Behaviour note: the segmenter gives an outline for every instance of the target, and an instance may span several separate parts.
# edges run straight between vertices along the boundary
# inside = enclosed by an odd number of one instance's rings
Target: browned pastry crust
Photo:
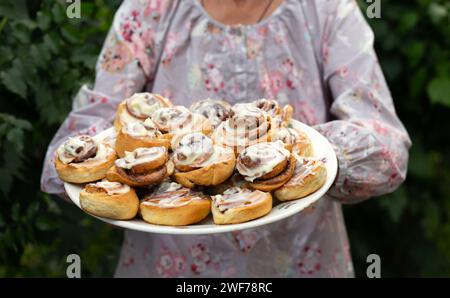
[[[122,101],[118,106],[114,122],[114,126],[116,130],[116,132],[119,132],[122,128],[124,123],[122,123],[121,119],[121,115],[125,113],[129,115],[130,117],[135,118],[137,122],[138,121],[143,122],[146,118],[150,116],[151,115],[146,115],[142,117],[137,117],[133,115],[131,115],[127,107],[127,101],[134,96],[133,94],[133,96],[129,98]],[[172,107],[172,103],[166,98],[158,94],[152,94],[148,93],[149,96],[153,96],[158,103],[162,107]]]
[[[160,147],[164,147],[169,150],[170,144],[171,134],[164,134],[158,138],[142,137],[136,138],[120,130],[117,136],[115,146],[116,151],[119,157],[123,157],[125,155],[125,151],[129,151],[129,152],[133,151],[138,148]]]
[[[64,164],[59,158],[57,153],[55,159],[55,167],[57,172],[60,179],[66,182],[73,183],[84,183],[91,182],[102,179],[106,176],[107,171],[113,166],[116,159],[116,155],[114,151],[110,149],[111,153],[107,155],[103,161],[98,161],[86,160],[82,162]],[[104,144],[108,149],[111,146]]]
[[[158,183],[162,181],[166,178],[173,174],[174,168],[173,162],[169,161],[162,166],[158,168],[142,174],[134,173],[133,174],[131,170],[127,170],[114,166],[107,172],[106,177],[109,181],[115,181],[119,182],[135,187],[152,185]]]
[[[80,207],[87,212],[97,216],[118,220],[127,220],[135,217],[139,208],[139,200],[133,188],[130,188],[128,192],[124,193],[110,195],[106,191],[93,187],[88,184],[80,193]]]
[[[272,197],[270,193],[261,193],[264,197],[256,203],[250,204],[244,204],[238,207],[229,209],[223,212],[219,208],[213,200],[212,207],[212,212],[215,225],[216,224],[234,224],[246,222],[263,216],[269,213],[272,209]],[[239,194],[244,196],[247,194]],[[257,190],[253,192],[259,192]]]
[[[285,183],[293,176],[296,162],[295,156],[292,153],[285,167],[281,169],[285,169],[279,174],[268,179],[261,178],[255,180],[251,183],[249,183],[250,187],[258,190],[265,191],[271,191],[281,187]]]
[[[142,199],[140,206],[140,212],[141,216],[145,221],[153,224],[173,226],[183,226],[196,223],[207,217],[210,212],[211,206],[211,200],[207,196],[197,192],[194,192],[179,185],[179,189],[169,190],[161,193],[157,192]]]
[[[192,188],[196,185],[208,186],[213,185],[217,185],[223,182],[229,178],[233,173],[235,166],[235,159],[234,155],[230,155],[229,158],[223,160],[219,162],[211,164],[205,167],[186,172],[175,171],[173,175],[174,180],[188,188]]]
[[[283,201],[298,199],[302,198],[318,190],[325,183],[327,175],[326,167],[321,162],[317,160],[313,162],[319,163],[313,167],[311,172],[308,172],[309,174],[302,173],[302,177],[299,177],[300,173],[295,173],[292,178],[279,189],[275,190],[274,195],[278,200]],[[302,159],[298,160],[297,161],[297,166],[301,166],[302,162]],[[306,158],[303,159],[306,162],[312,159]]]

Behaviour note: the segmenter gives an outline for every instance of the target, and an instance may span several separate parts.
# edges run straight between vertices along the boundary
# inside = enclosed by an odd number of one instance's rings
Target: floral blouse
[[[258,228],[230,233],[201,236],[175,236],[126,231],[116,276],[127,277],[353,277],[353,269],[342,211],[340,203],[354,203],[393,191],[405,179],[410,141],[408,134],[396,114],[392,99],[373,49],[374,35],[354,0],[285,0],[270,17],[257,24],[233,26],[224,25],[211,18],[197,0],[172,1],[156,0],[125,0],[118,11],[98,61],[94,88],[83,86],[74,100],[73,109],[53,139],[48,149],[41,180],[43,192],[63,194],[64,190],[53,166],[54,151],[67,136],[80,133],[95,134],[111,126],[117,104],[135,92],[145,90],[169,97],[175,104],[190,105],[193,101],[206,98],[223,98],[232,103],[251,101],[260,98],[275,98],[282,104],[290,103],[295,109],[294,118],[314,127],[333,144],[339,160],[339,173],[334,186],[325,197],[299,214],[278,222]]]

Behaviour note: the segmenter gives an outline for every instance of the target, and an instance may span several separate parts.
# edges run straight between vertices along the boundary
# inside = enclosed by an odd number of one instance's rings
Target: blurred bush
[[[0,276],[65,276],[66,256],[72,253],[81,254],[83,276],[95,276],[112,275],[115,266],[121,239],[121,232],[84,215],[71,205],[40,192],[39,179],[46,147],[71,107],[71,99],[82,84],[93,79],[96,59],[116,9],[121,1],[82,1],[81,19],[69,19],[66,15],[66,1],[46,0],[42,1],[0,0],[0,99],[0,174],[0,272]]]
[[[68,19],[65,13],[66,1],[36,0],[0,0],[0,111],[0,252],[0,276],[65,276],[66,256],[74,252],[81,256],[83,276],[111,276],[115,268],[122,235],[121,231],[86,216],[74,207],[39,191],[39,178],[46,147],[61,122],[70,110],[72,98],[80,86],[94,78],[94,67],[100,48],[120,0],[82,1],[81,19]],[[410,169],[406,183],[393,194],[344,208],[357,275],[365,276],[366,256],[374,252],[381,256],[383,276],[450,276],[450,126],[450,44],[449,2],[425,0],[402,1],[382,0],[381,19],[369,20],[376,34],[376,48],[392,92],[398,113],[411,134],[414,144],[411,152]],[[367,7],[367,1],[359,1],[363,10]]]

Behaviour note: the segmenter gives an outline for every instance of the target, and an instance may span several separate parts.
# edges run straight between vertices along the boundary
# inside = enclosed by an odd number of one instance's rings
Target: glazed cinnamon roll
[[[280,116],[282,115],[282,109],[278,102],[276,100],[263,98],[255,101],[253,103],[256,107],[266,112],[273,117]]]
[[[138,148],[143,147],[158,147],[162,146],[169,150],[170,144],[170,139],[168,138],[160,132],[153,121],[149,117],[143,122],[130,122],[123,126],[117,135],[115,146],[116,151],[120,158],[125,155],[125,150],[130,152]]]
[[[187,187],[191,188],[197,185],[216,185],[222,183],[232,175],[235,165],[235,156],[232,149],[215,145],[209,137],[201,133],[197,132],[184,135],[174,149],[173,160],[176,170],[173,177],[177,182]]]
[[[237,170],[249,183],[252,188],[264,191],[270,191],[279,188],[293,176],[296,160],[289,150],[288,151],[280,140],[275,142],[261,143],[250,146],[243,151],[242,151],[237,160]]]
[[[283,107],[275,100],[271,99],[267,99],[263,98],[252,102],[253,105],[269,114],[272,117],[277,119],[281,123],[279,124],[285,126],[283,125],[287,124],[292,117],[293,111],[293,107],[289,104]]]
[[[126,151],[124,157],[115,161],[115,165],[108,171],[106,176],[109,181],[117,181],[132,186],[146,186],[155,184],[160,182],[172,174],[174,169],[173,164],[169,159],[168,152],[165,147],[152,147],[150,148],[138,148],[131,152]]]
[[[106,180],[95,183],[88,183],[79,195],[81,208],[91,214],[102,217],[118,220],[125,220],[134,218],[138,212],[139,206],[139,200],[134,190],[127,185],[117,182],[112,182]]]
[[[237,154],[249,146],[257,143],[270,141],[272,125],[272,118],[265,112],[251,104],[237,104],[232,108],[231,117],[224,122],[222,122],[213,134],[213,140],[215,144],[231,148],[235,151],[236,155]]]
[[[55,168],[61,180],[73,183],[83,183],[95,181],[104,178],[109,168],[113,165],[116,158],[116,154],[113,148],[105,142],[98,142],[88,135],[82,135],[68,138],[57,150],[55,160]]]
[[[214,100],[209,98],[207,99],[201,100],[194,103],[189,107],[192,112],[200,114],[207,118],[211,123],[212,127],[215,128],[219,126],[219,124],[229,118],[231,110],[231,105],[223,100]]]
[[[211,124],[208,119],[197,113],[193,113],[186,108],[182,106],[175,106],[170,108],[162,108],[154,112],[151,117],[156,124],[160,131],[164,133],[177,134],[189,132],[202,132],[206,134],[210,133],[212,129]]]
[[[292,151],[301,156],[313,156],[313,150],[311,141],[307,135],[303,131],[296,129],[291,126],[286,127],[280,127],[279,129],[275,130],[271,138],[274,141],[279,140],[286,144],[290,148],[292,148]]]
[[[224,194],[212,196],[212,211],[214,222],[217,224],[234,224],[249,221],[263,216],[269,213],[272,208],[272,198],[271,194],[257,190],[251,190],[244,188],[234,187],[225,191]]]
[[[327,173],[324,159],[319,159],[308,157],[301,157],[295,154],[292,154],[296,156],[297,161],[293,177],[279,189],[275,190],[274,194],[276,198],[282,201],[298,199],[302,198],[318,190],[326,182]]]
[[[204,190],[207,194],[212,195],[222,194],[224,192],[228,189],[235,187],[245,188],[249,188],[249,182],[244,179],[244,177],[237,172],[234,172],[227,180],[222,183],[204,188]]]
[[[211,207],[211,200],[206,196],[199,192],[195,192],[174,182],[165,181],[159,185],[155,192],[143,198],[140,204],[140,214],[145,221],[153,224],[175,226],[180,226],[194,224],[206,218],[210,211]]]
[[[149,117],[157,110],[161,108],[172,107],[172,103],[166,98],[158,94],[146,93],[136,93],[119,104],[116,114],[114,125],[117,132],[121,131],[122,127],[131,122],[143,122]]]

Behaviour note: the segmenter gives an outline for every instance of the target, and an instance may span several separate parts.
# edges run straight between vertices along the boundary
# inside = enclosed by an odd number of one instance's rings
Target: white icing
[[[172,182],[163,182],[156,191],[156,192],[143,200],[141,204],[163,208],[175,208],[184,206],[189,204],[194,201],[208,199],[205,197],[201,196],[187,188],[180,185],[180,184]]]
[[[243,104],[237,104],[232,108],[234,115],[226,121],[221,123],[215,131],[213,135],[214,142],[217,144],[221,144],[230,147],[237,147],[238,151],[240,151],[246,147],[257,143],[267,141],[268,137],[268,132],[270,128],[270,120],[265,112],[257,108],[252,103],[247,103]]]
[[[297,161],[293,177],[284,185],[303,185],[305,178],[311,175],[316,175],[316,170],[324,164],[324,159],[318,159],[305,157],[301,157],[294,153],[293,153]]]
[[[222,100],[216,100],[208,98],[208,99],[201,100],[194,103],[190,108],[191,111],[202,115],[206,117],[211,123],[213,127],[217,127],[224,119],[228,118],[230,113],[231,107],[228,103]]]
[[[57,152],[59,158],[61,162],[65,164],[69,164],[78,156],[85,154],[94,146],[96,146],[95,141],[91,137],[87,136],[78,136],[74,137],[69,137],[69,139],[65,141],[62,145],[58,147]],[[78,153],[76,151],[80,149],[82,147],[82,151]],[[85,140],[81,139],[85,137]]]
[[[154,161],[160,158],[165,155],[167,151],[165,147],[153,147],[149,148],[138,148],[131,152],[125,151],[125,156],[122,158],[115,161],[115,166],[125,169],[130,169],[137,165]]]
[[[215,206],[217,207],[220,212],[225,212],[231,209],[249,206],[253,205],[265,199],[267,194],[261,191],[257,190],[252,191],[248,189],[236,187],[232,187],[224,192],[222,195],[216,195],[211,197]]]
[[[153,114],[152,112],[151,118],[162,131],[169,132],[176,131],[185,128],[192,120],[192,113],[186,108],[182,106],[176,106],[168,108],[163,108],[156,110]]]
[[[143,122],[130,122],[126,124],[123,129],[123,132],[135,138],[139,138],[146,137],[154,138],[162,135],[158,130],[156,127],[155,123],[149,118],[148,118]]]
[[[256,179],[263,176],[268,173],[269,173],[279,164],[290,157],[290,152],[284,148],[284,144],[280,140],[275,142],[260,143],[248,147],[241,153],[238,159],[237,168],[238,172],[243,175],[245,180],[252,182]],[[248,167],[243,164],[240,160],[247,157],[259,164],[253,167]]]
[[[208,137],[201,133],[197,132],[184,135],[180,140],[174,152],[176,159],[176,163],[182,165],[194,165],[197,163],[202,162],[206,159],[208,159],[213,155],[214,149],[212,140]],[[179,156],[183,156],[185,158],[180,160]]]
[[[134,95],[127,99],[127,103],[128,107],[131,111],[131,113],[136,115],[139,117],[148,117],[157,110],[164,106],[158,98],[154,94],[148,93],[135,93]]]
[[[128,193],[130,191],[130,187],[128,185],[117,182],[104,181],[100,181],[96,183],[87,184],[91,186],[102,189],[106,191],[108,195],[116,195]]]

